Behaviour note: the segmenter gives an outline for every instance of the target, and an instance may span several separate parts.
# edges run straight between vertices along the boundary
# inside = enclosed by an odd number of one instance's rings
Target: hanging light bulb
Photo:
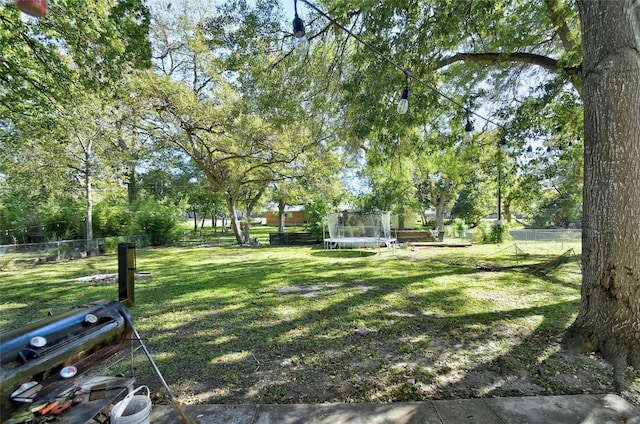
[[[305,34],[304,25],[303,20],[296,15],[293,21],[294,37],[294,41],[293,43],[294,47],[300,56],[303,57],[307,52],[309,48],[309,42]]]
[[[500,150],[504,153],[506,153],[508,150],[508,145],[506,140],[507,139],[503,137],[501,141]]]
[[[309,43],[305,36],[301,36],[303,37],[296,37],[294,40],[294,47],[298,54],[301,58],[305,56],[308,51],[309,47]]]
[[[404,70],[405,77],[406,81],[404,90],[402,92],[401,98],[397,105],[397,110],[398,114],[405,114],[408,110],[409,104],[408,100],[409,94],[409,78],[411,75],[410,71]]]
[[[293,28],[294,40],[293,45],[295,49],[301,58],[305,56],[308,50],[309,46],[309,42],[306,36],[304,25],[304,21],[298,16],[297,9],[297,0],[294,1],[295,16],[293,22]]]
[[[467,140],[472,138],[473,134],[473,125],[471,121],[470,120],[470,113],[468,109],[466,109],[466,118],[465,133],[464,135]]]
[[[397,110],[398,114],[405,114],[408,110],[409,105],[408,101],[409,93],[409,88],[407,87],[406,86],[404,90],[403,90],[401,98],[399,102],[398,101]]]

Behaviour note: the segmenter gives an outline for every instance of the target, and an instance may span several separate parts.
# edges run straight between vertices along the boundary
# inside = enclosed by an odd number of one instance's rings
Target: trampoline
[[[380,247],[395,247],[397,243],[397,239],[392,237],[390,225],[390,212],[380,211],[372,212],[344,212],[327,214],[327,224],[329,237],[324,239],[324,245],[325,249]]]

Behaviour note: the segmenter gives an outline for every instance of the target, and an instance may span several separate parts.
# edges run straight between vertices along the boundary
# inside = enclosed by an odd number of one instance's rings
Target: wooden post
[[[118,243],[118,300],[127,307],[133,307],[135,303],[135,293],[134,286],[135,280],[136,260],[135,243]]]

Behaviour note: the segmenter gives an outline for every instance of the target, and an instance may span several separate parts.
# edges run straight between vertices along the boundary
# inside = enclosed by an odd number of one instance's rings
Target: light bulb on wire
[[[470,113],[468,109],[466,109],[466,118],[465,131],[464,138],[468,140],[472,138],[473,136],[473,125],[471,121],[470,120]]]
[[[409,78],[411,74],[409,71],[405,70],[404,71],[406,81],[405,83],[405,87],[402,92],[400,100],[397,105],[397,111],[400,115],[404,114],[408,111],[409,105],[408,99],[409,95]]]
[[[407,86],[403,91],[402,94],[400,101],[398,102],[397,109],[398,114],[404,114],[408,111],[409,103],[408,104],[409,90]]]
[[[309,42],[306,37],[306,33],[304,27],[304,21],[298,16],[297,9],[297,1],[294,1],[295,16],[293,20],[293,28],[294,40],[293,45],[295,49],[301,58],[305,56],[309,48]]]
[[[504,153],[508,152],[508,146],[506,138],[503,137],[501,140],[500,147],[501,152]]]

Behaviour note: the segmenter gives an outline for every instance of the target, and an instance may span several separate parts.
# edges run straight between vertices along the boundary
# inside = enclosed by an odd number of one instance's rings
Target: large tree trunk
[[[88,256],[95,253],[92,220],[93,201],[92,194],[92,170],[91,153],[92,143],[90,142],[85,150],[84,165],[85,193],[85,198],[86,206],[85,217],[86,239],[87,244],[86,247]]]
[[[566,333],[564,340],[565,346],[576,351],[599,351],[615,366],[614,378],[620,390],[624,381],[623,376],[626,365],[640,366],[640,32],[640,4],[636,1],[595,1],[583,0],[578,2],[581,17],[584,60],[582,69],[584,81],[585,161],[583,220],[583,275],[581,308],[576,320]]]
[[[130,207],[134,204],[137,199],[138,191],[136,175],[135,170],[135,165],[129,165],[126,170],[127,182],[128,204]]]
[[[231,227],[233,231],[236,238],[237,243],[241,245],[245,244],[246,240],[241,228],[240,223],[237,218],[238,214],[237,213],[237,207],[234,199],[228,197],[226,200],[231,219]]]
[[[278,229],[278,233],[283,234],[285,229],[285,217],[286,219],[285,204],[284,199],[279,199],[278,202],[278,220],[279,224]]]
[[[435,203],[433,204],[436,210],[436,224],[438,232],[438,241],[443,241],[444,233],[444,219],[445,209],[450,199],[450,193],[453,186],[453,182],[450,177],[446,177],[443,185],[440,191]]]

